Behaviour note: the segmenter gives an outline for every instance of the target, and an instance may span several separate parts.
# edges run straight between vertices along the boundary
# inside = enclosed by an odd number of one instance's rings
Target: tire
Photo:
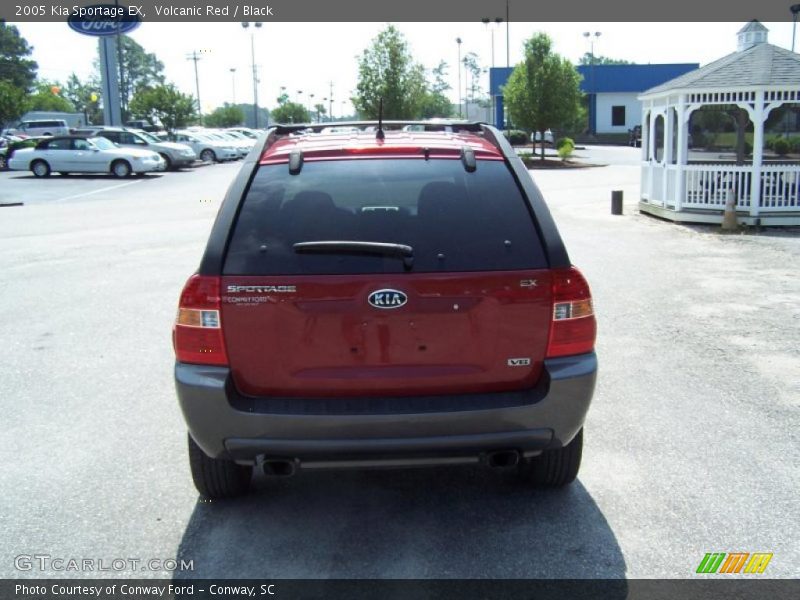
[[[111,165],[111,172],[115,177],[120,178],[124,178],[130,176],[132,171],[130,164],[124,160],[116,160]]]
[[[540,455],[523,462],[518,468],[518,477],[538,487],[545,487],[556,488],[565,486],[571,483],[576,479],[581,463],[583,440],[583,429],[581,429],[572,441],[567,445],[561,448],[545,451]]]
[[[188,436],[189,459],[192,476],[197,491],[203,496],[211,499],[234,498],[245,494],[249,490],[252,473],[252,467],[239,465],[230,460],[209,458],[190,436]]]
[[[160,155],[164,160],[166,164],[165,168],[165,172],[173,169],[172,161],[171,160],[167,154],[161,153]]]
[[[47,177],[50,175],[51,171],[48,163],[42,160],[36,160],[30,166],[31,170],[36,177],[41,178]]]
[[[217,162],[217,157],[213,150],[209,149],[204,149],[200,155],[200,159],[205,162]]]

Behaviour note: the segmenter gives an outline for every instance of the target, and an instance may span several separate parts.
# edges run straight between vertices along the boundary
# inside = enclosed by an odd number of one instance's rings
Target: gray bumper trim
[[[520,403],[509,405],[508,394],[483,394],[482,406],[475,410],[444,410],[440,412],[394,413],[383,411],[373,414],[269,413],[237,409],[231,402],[235,393],[228,368],[176,363],[175,377],[178,399],[192,437],[209,456],[253,460],[271,455],[285,457],[373,454],[389,455],[409,452],[426,455],[469,453],[512,448],[531,450],[558,447],[569,443],[583,425],[594,390],[597,367],[596,354],[589,354],[546,360],[538,393],[520,393]],[[493,397],[499,401],[495,407],[491,402]]]

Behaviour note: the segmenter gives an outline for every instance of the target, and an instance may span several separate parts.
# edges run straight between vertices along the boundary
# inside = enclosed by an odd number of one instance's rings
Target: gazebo
[[[754,225],[800,225],[800,160],[781,151],[781,156],[765,151],[765,124],[771,112],[781,106],[800,104],[800,55],[767,42],[768,31],[759,21],[752,21],[739,30],[737,51],[711,63],[644,92],[638,97],[642,102],[642,149],[640,210],[672,221],[721,223],[727,199],[733,198],[739,223]],[[689,127],[692,114],[700,109],[736,112],[736,132],[737,150],[728,153],[693,142],[692,137],[705,138],[699,126]],[[793,110],[782,116],[782,132],[774,134],[792,142],[798,134],[799,111]]]

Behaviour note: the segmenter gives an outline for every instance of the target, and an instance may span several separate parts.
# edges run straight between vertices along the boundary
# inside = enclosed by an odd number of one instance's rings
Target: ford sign
[[[79,33],[86,35],[99,37],[129,33],[138,27],[140,23],[140,18],[135,10],[130,10],[124,5],[100,4],[83,7],[74,7],[72,13],[68,19],[68,24],[70,28]]]
[[[401,307],[407,303],[407,295],[401,291],[392,289],[380,289],[369,294],[368,301],[371,306],[381,309],[392,309]]]

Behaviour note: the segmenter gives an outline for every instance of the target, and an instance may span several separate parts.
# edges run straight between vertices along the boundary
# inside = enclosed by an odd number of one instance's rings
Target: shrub
[[[570,156],[574,150],[575,146],[574,142],[571,138],[565,137],[566,138],[561,138],[556,142],[556,146],[559,157],[564,160]]]
[[[793,136],[788,138],[789,143],[791,152],[796,153],[800,153],[800,136]]]
[[[698,147],[702,148],[706,146],[708,141],[706,135],[702,131],[698,131],[692,135],[692,147]]]
[[[525,131],[519,130],[511,130],[510,133],[504,132],[511,145],[528,145],[530,137]]]
[[[575,145],[573,140],[568,137],[564,137],[557,140],[556,141],[556,149],[560,149],[563,145],[570,145],[574,148]]]
[[[773,146],[773,151],[779,156],[784,156],[788,154],[791,150],[791,146],[790,142],[786,139],[782,138],[774,139]]]

